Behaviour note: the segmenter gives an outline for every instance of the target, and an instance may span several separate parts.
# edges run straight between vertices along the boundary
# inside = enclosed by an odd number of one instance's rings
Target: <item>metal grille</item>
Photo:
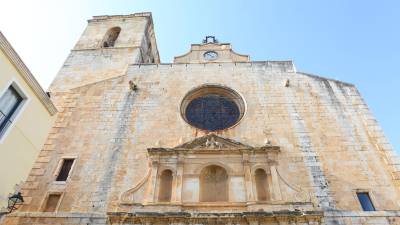
[[[201,129],[208,130],[212,131],[221,130],[228,128],[235,124],[238,120],[240,116],[240,112],[238,106],[229,98],[218,95],[209,95],[205,96],[199,97],[191,101],[188,105],[186,109],[186,117],[189,123],[194,126]]]

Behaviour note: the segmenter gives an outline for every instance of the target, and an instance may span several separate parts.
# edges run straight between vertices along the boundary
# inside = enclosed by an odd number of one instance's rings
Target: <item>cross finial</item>
[[[203,44],[214,43],[218,43],[218,40],[214,37],[216,36],[206,36],[204,40],[203,38]]]

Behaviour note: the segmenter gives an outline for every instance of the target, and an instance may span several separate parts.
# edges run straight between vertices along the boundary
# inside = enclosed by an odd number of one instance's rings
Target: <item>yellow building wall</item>
[[[7,205],[8,194],[14,192],[15,185],[20,183],[26,179],[34,162],[38,155],[45,141],[56,116],[51,116],[46,108],[39,99],[4,53],[0,49],[0,94],[4,93],[4,90],[8,88],[11,82],[15,82],[27,97],[26,101],[18,113],[16,119],[10,127],[6,134],[0,138],[0,211],[4,210]]]

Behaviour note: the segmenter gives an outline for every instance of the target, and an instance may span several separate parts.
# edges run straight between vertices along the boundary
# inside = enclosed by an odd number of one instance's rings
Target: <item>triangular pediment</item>
[[[197,138],[191,141],[185,143],[181,145],[175,147],[172,149],[191,149],[195,150],[197,149],[201,150],[216,149],[245,149],[254,148],[252,147],[244,144],[227,138],[221,137],[215,134],[210,134],[205,136]]]

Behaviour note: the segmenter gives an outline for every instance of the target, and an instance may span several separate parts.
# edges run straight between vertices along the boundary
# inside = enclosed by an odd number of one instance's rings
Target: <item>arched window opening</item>
[[[200,178],[200,202],[209,202],[228,201],[228,177],[227,173],[225,169],[219,166],[212,165],[205,168],[201,171]]]
[[[257,169],[255,172],[255,178],[257,194],[257,200],[260,201],[265,201],[269,200],[269,191],[266,171],[262,169]]]
[[[107,48],[108,47],[114,47],[115,42],[117,39],[121,31],[121,28],[119,27],[114,27],[110,29],[109,28],[108,32],[107,32],[103,42],[103,47]]]
[[[165,170],[161,173],[160,180],[159,193],[158,198],[159,202],[169,202],[171,201],[172,187],[173,176],[171,170]]]

